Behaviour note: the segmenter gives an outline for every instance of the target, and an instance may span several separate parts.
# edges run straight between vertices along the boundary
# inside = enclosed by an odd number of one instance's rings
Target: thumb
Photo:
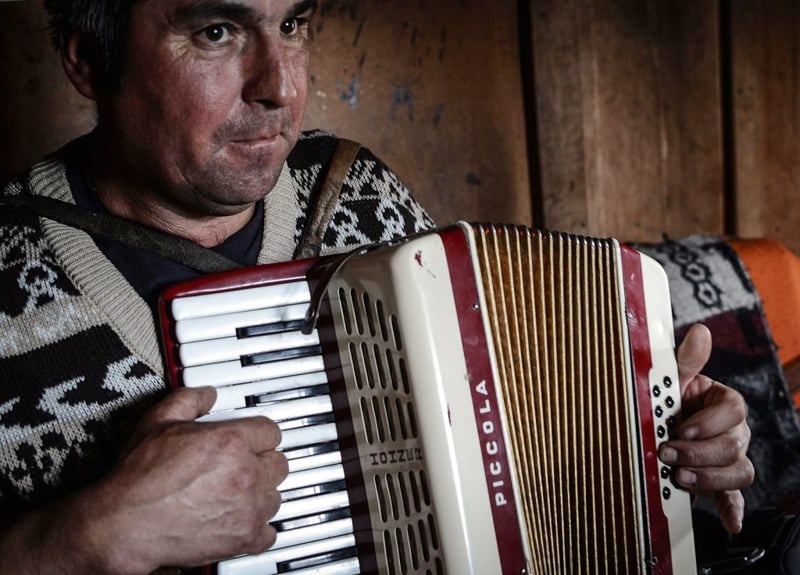
[[[142,426],[146,426],[173,421],[192,421],[209,412],[216,400],[216,388],[208,386],[196,388],[180,388],[176,389],[149,410],[142,419]]]
[[[195,388],[177,388],[147,411],[139,422],[128,441],[123,453],[128,452],[141,442],[151,431],[167,423],[190,422],[207,413],[212,407],[216,400],[216,389],[211,386]]]
[[[680,381],[682,388],[700,373],[703,368],[708,361],[712,350],[712,337],[708,328],[702,324],[694,324],[690,329],[681,343],[677,351],[677,361]]]

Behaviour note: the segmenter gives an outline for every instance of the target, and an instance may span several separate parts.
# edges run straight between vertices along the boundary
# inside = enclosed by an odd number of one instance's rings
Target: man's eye
[[[220,43],[225,41],[230,37],[230,32],[227,26],[223,24],[216,24],[203,29],[200,33],[202,39],[212,43]]]
[[[283,21],[280,26],[281,33],[287,36],[292,36],[298,33],[301,28],[308,20],[302,20],[298,18],[293,18]]]

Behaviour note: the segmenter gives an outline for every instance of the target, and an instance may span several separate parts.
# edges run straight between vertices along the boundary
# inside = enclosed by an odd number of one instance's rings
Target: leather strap
[[[324,181],[310,208],[307,221],[293,256],[293,259],[302,259],[319,256],[323,237],[332,216],[335,210],[344,180],[349,170],[356,158],[361,147],[357,142],[345,139],[339,139],[331,161]]]
[[[20,195],[0,199],[0,205],[7,205],[29,210],[36,215],[47,218],[72,227],[120,241],[132,246],[150,251],[164,258],[172,260],[204,273],[214,273],[243,267],[242,265],[212,250],[198,245],[190,240],[174,236],[146,226],[109,214],[100,213],[85,209],[73,204],[47,197],[31,195]]]
[[[0,205],[6,205],[28,210],[32,213],[87,232],[104,236],[146,250],[204,273],[215,273],[243,267],[242,265],[210,249],[202,247],[187,239],[174,236],[114,215],[91,211],[70,203],[47,197],[31,195],[19,195],[0,199]],[[343,182],[361,147],[358,143],[340,138],[319,193],[314,199],[305,227],[294,253],[294,259],[315,257],[319,254],[323,236],[336,207]]]

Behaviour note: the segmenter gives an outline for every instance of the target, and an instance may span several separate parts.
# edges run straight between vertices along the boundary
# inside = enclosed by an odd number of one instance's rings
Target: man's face
[[[228,215],[242,211],[271,190],[277,180],[284,162],[298,137],[307,99],[309,24],[315,2],[306,0],[141,0],[131,11],[128,51],[120,91],[97,101],[105,150],[101,150],[108,183],[140,195],[139,201],[153,201],[184,216]]]

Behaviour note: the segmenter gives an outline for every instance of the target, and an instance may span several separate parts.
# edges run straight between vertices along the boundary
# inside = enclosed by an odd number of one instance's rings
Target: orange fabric
[[[734,240],[730,242],[747,269],[763,304],[763,308],[775,342],[780,362],[785,365],[800,357],[800,258],[778,241],[761,239],[754,240]]]
[[[784,372],[789,390],[791,394],[796,408],[800,416],[800,358],[795,360],[784,366]]]
[[[762,301],[765,316],[777,348],[777,353],[786,373],[788,386],[795,406],[800,413],[800,369],[796,369],[800,363],[800,258],[778,241],[762,239],[734,240],[730,242],[747,269]]]

